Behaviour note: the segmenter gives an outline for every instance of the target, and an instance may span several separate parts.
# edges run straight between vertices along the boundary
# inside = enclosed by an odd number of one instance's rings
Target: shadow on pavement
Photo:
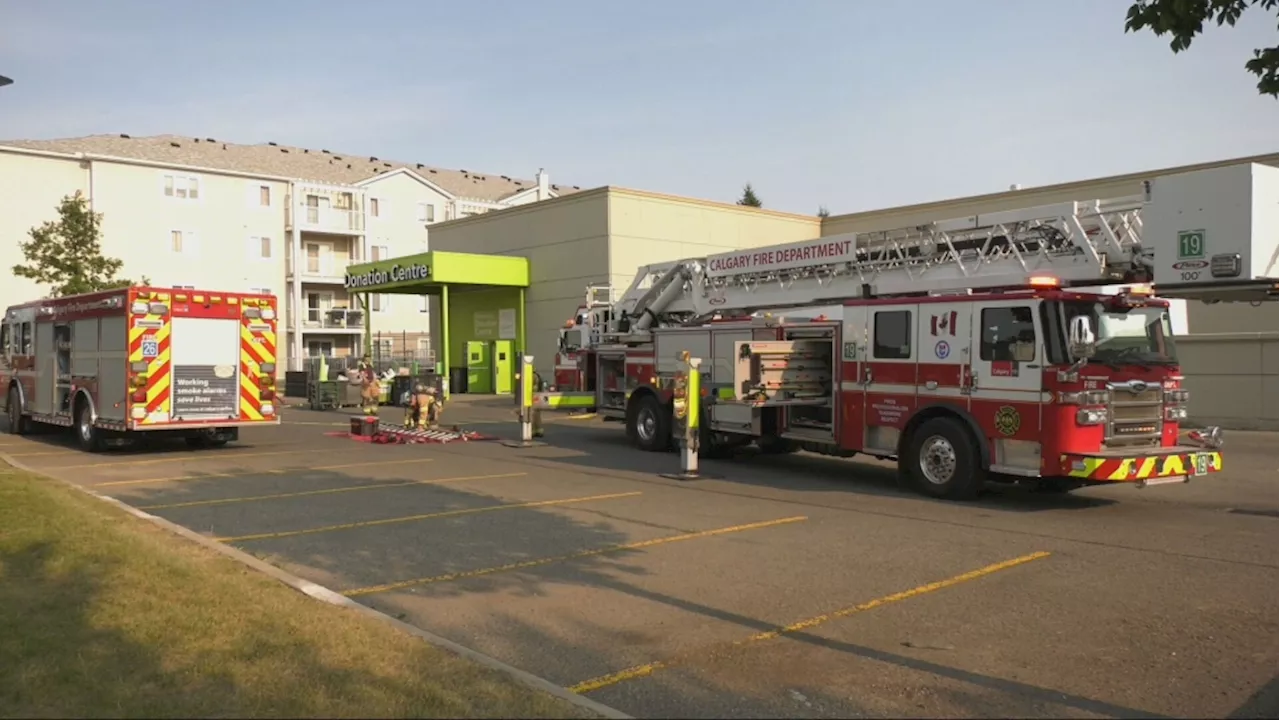
[[[783,456],[763,455],[748,447],[729,459],[701,459],[699,465],[703,474],[710,478],[752,487],[805,492],[834,492],[862,495],[910,498],[922,503],[954,505],[956,501],[936,500],[898,486],[896,468],[888,462],[869,459],[840,459],[805,453]],[[658,475],[678,471],[680,462],[677,454],[643,452],[631,446],[619,424],[591,420],[573,421],[560,419],[547,422],[543,440],[548,447],[575,452],[576,456],[562,454],[539,459],[576,467]],[[977,501],[965,504],[972,507],[1007,512],[1031,512],[1088,509],[1117,504],[1113,499],[1070,494],[1041,493],[1030,487],[990,484]],[[485,425],[484,433],[507,439],[518,439],[519,427],[514,423]]]

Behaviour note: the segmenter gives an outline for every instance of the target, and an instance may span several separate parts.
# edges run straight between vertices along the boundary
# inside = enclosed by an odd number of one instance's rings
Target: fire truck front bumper
[[[1219,472],[1223,469],[1223,457],[1218,449],[1186,446],[1160,448],[1159,454],[1135,454],[1061,455],[1062,475],[1092,484],[1132,483],[1139,487],[1171,483],[1184,483],[1196,478]]]

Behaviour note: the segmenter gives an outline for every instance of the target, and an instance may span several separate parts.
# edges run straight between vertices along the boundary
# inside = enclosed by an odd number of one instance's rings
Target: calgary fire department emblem
[[[932,336],[946,335],[951,336],[956,336],[956,325],[958,313],[955,310],[932,316],[930,326]]]
[[[1020,427],[1020,415],[1016,409],[1010,406],[1001,406],[997,411],[994,418],[994,424],[996,428],[1002,435],[1011,436],[1015,434]]]

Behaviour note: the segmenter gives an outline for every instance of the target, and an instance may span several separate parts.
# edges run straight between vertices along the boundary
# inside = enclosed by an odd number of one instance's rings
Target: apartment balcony
[[[361,235],[365,232],[364,198],[362,192],[354,188],[296,183],[287,206],[286,226],[291,232],[296,226],[299,231],[341,235]]]
[[[362,332],[365,326],[363,311],[357,309],[337,308],[326,310],[317,310],[313,308],[308,308],[302,326],[303,333],[352,334]]]
[[[287,279],[291,282],[297,281],[305,284],[326,285],[343,285],[346,271],[350,263],[346,262],[334,262],[318,264],[305,260],[295,264],[291,258],[287,264]]]

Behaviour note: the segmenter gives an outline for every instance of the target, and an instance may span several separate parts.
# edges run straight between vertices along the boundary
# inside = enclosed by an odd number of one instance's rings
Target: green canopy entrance
[[[426,295],[439,298],[439,369],[444,378],[451,379],[451,368],[467,366],[468,347],[511,344],[514,357],[507,359],[518,368],[517,358],[527,349],[525,309],[525,294],[529,284],[529,263],[527,258],[450,252],[427,252],[419,254],[348,266],[343,284],[349,293],[360,295],[363,308],[371,308],[370,294]],[[373,313],[365,312],[364,345],[367,353],[372,346]]]

